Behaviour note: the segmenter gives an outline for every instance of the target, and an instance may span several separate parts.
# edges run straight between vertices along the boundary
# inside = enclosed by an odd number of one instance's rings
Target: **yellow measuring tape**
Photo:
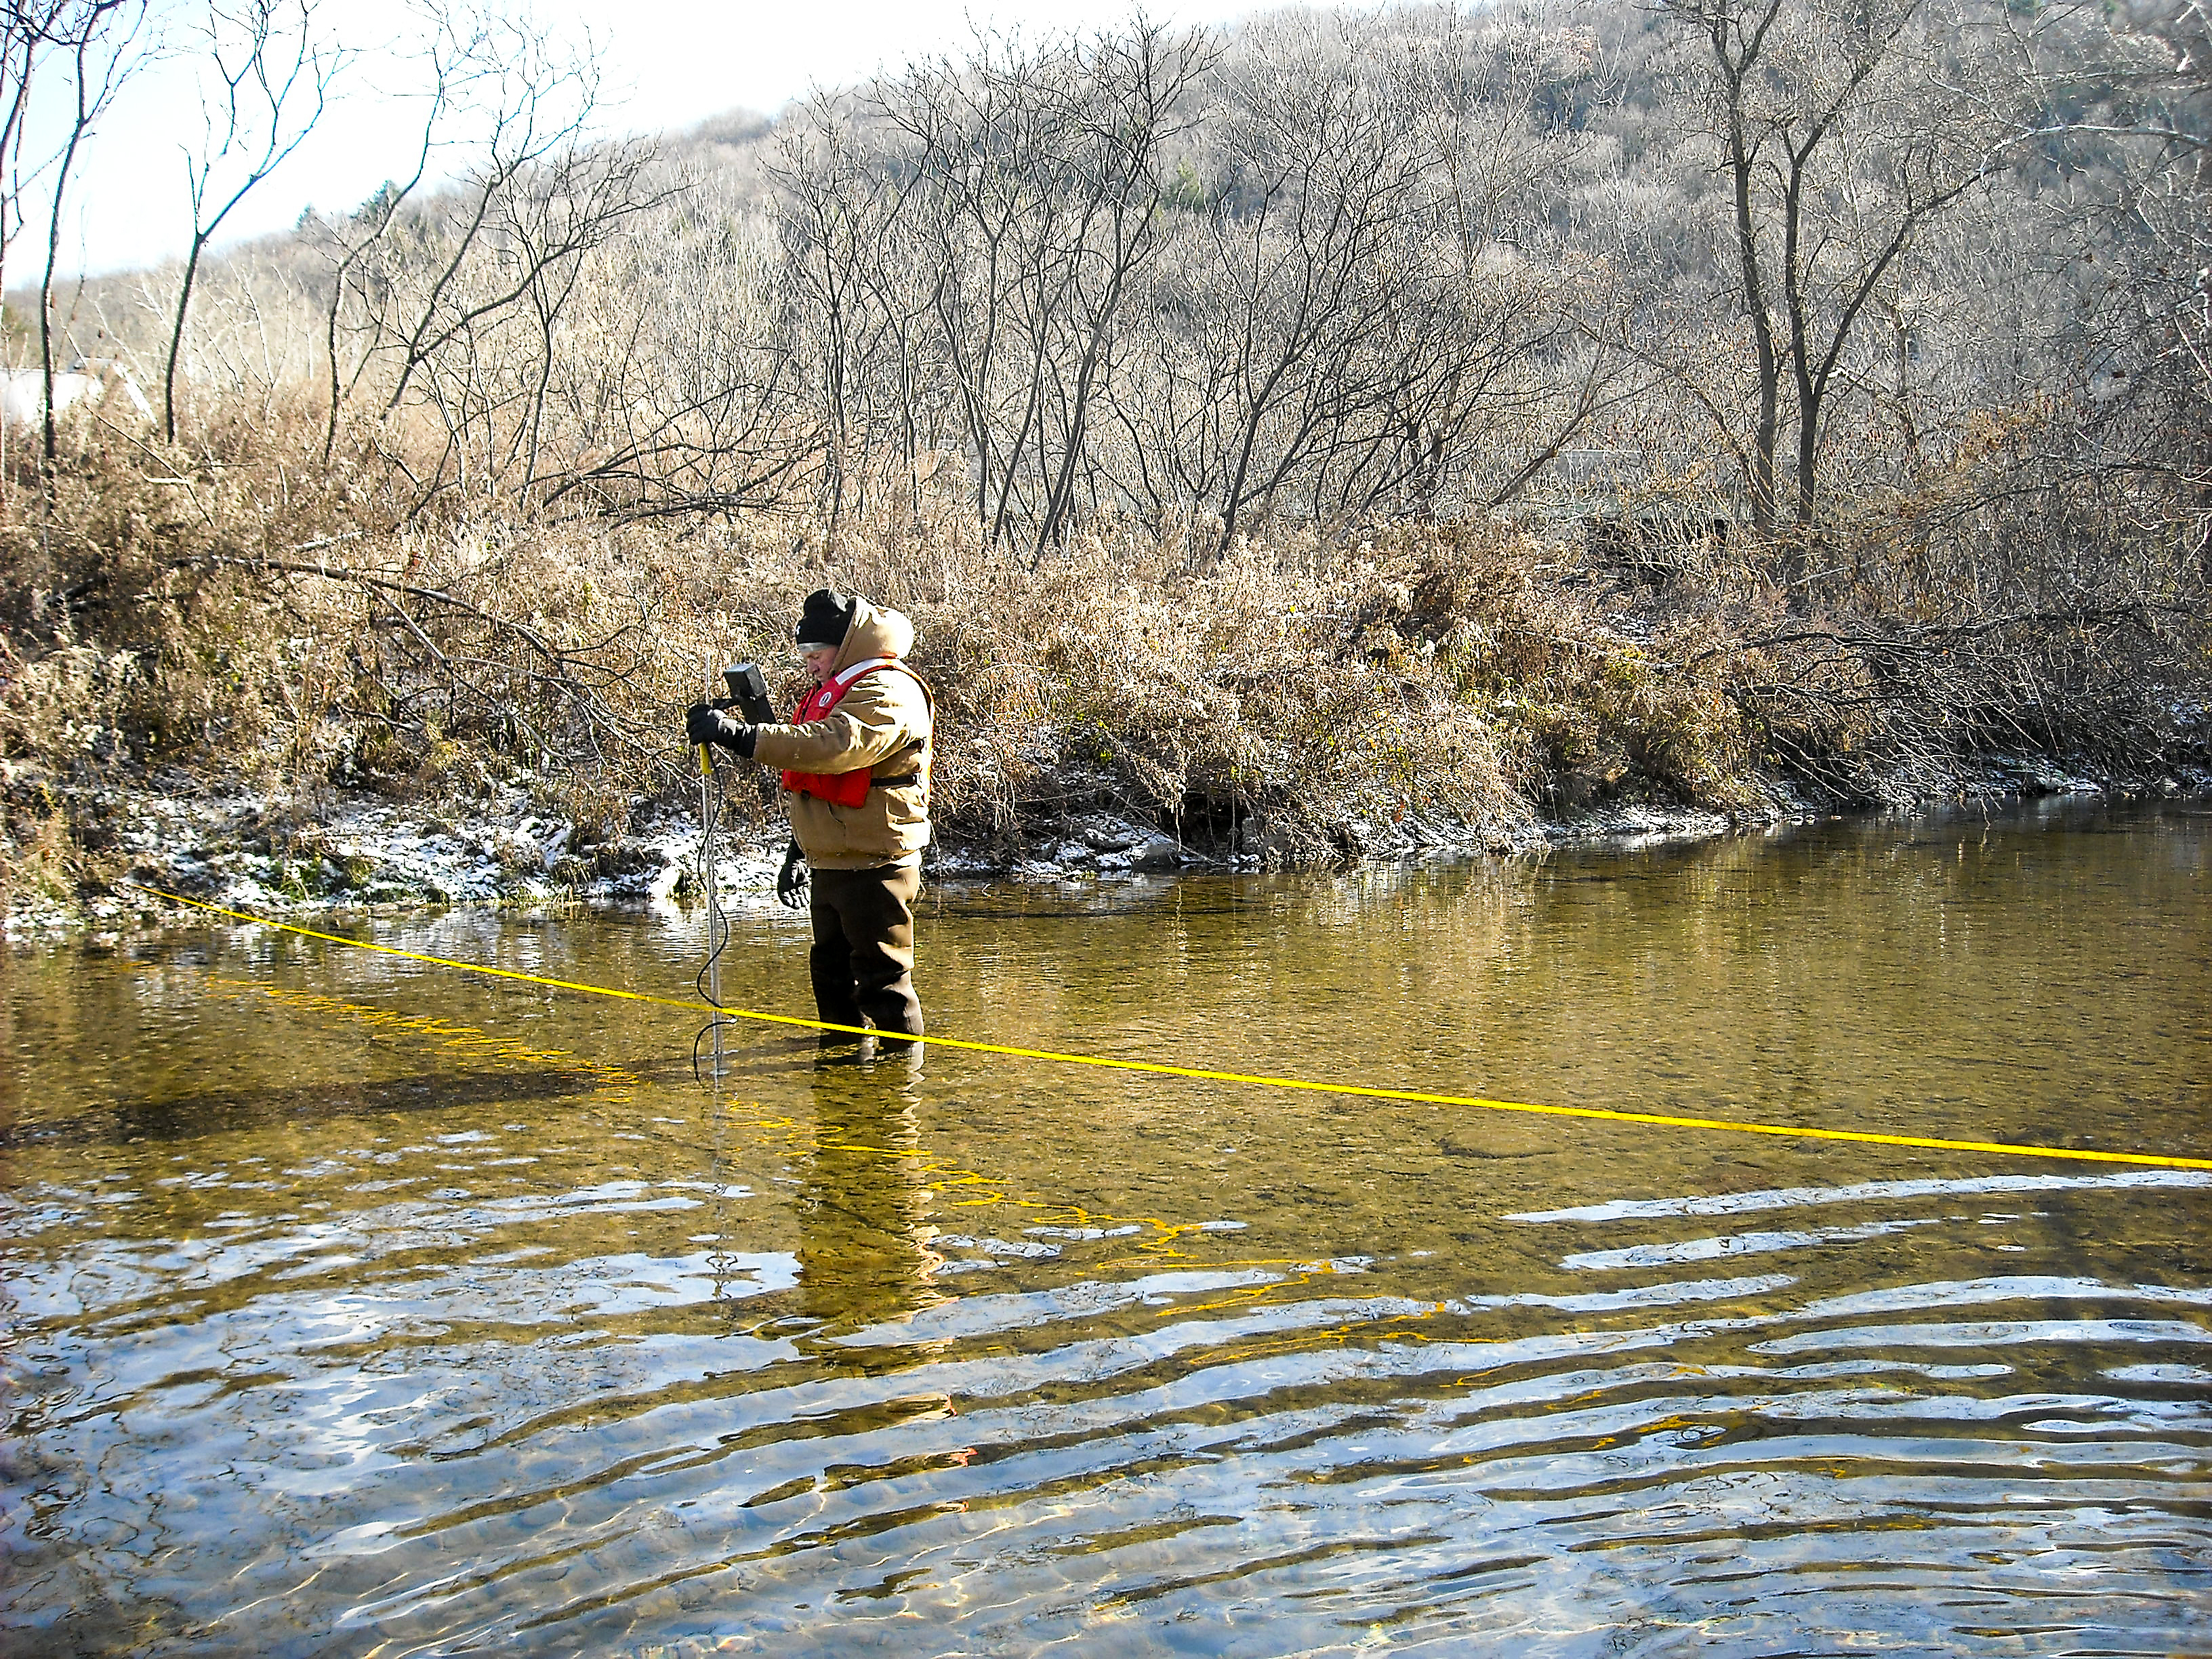
[[[1923,1137],[1515,1102],[1191,1067],[1001,1045],[931,1036],[913,1040],[931,1047],[1157,1075],[1398,1102],[1602,1121],[1939,1151],[1971,1152],[2212,1171],[2212,1158]],[[820,1031],[872,1036],[869,1029],[758,1011],[717,1007],[701,1002],[572,981],[416,952],[357,939],[321,932],[127,882],[137,890],[180,905],[316,939],[449,969],[577,993]]]

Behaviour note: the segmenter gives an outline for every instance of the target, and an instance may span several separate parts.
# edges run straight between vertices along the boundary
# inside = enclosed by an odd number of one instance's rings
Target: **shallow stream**
[[[718,1087],[693,1082],[690,1018],[228,924],[0,958],[0,1263],[7,1432],[0,1478],[0,1648],[11,1654],[1352,1654],[2212,1653],[2212,1173],[1675,1129],[1297,1092],[951,1051],[857,1060],[783,1027],[744,1028]],[[928,892],[919,979],[937,1033],[1016,1046],[1569,1106],[2212,1158],[2212,812],[2191,805],[1816,824],[1701,845],[1579,852],[1450,868]],[[386,944],[562,980],[690,995],[698,919],[460,914],[350,926]],[[738,915],[725,1000],[805,1015],[803,922],[765,908]]]

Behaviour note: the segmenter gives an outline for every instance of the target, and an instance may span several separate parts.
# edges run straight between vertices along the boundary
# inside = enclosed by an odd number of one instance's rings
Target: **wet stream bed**
[[[11,1654],[1160,1654],[2212,1653],[2212,1173],[1775,1138],[1273,1090],[950,1050],[867,1057],[763,1024],[733,1032],[726,1077],[695,1083],[685,1013],[472,975],[244,925],[0,957],[1,1650]],[[935,1032],[986,1042],[1544,1104],[2212,1158],[2212,812],[2191,805],[1821,823],[1698,845],[1579,851],[1454,868],[930,890],[918,975]],[[702,937],[697,916],[468,913],[334,926],[403,948],[580,982],[689,996]],[[806,1015],[803,921],[740,913],[721,986],[733,1006]]]

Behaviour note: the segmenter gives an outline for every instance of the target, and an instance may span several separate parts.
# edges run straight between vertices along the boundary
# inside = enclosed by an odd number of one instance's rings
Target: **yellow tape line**
[[[933,1035],[912,1040],[935,1048],[1245,1085],[1340,1095],[1357,1097],[1593,1121],[1837,1142],[2212,1171],[2212,1159],[1915,1136],[1514,1102],[1190,1067],[951,1039]],[[611,997],[711,1016],[718,1015],[827,1032],[872,1036],[870,1029],[757,1011],[714,1007],[708,1004],[557,979],[420,953],[349,937],[330,934],[127,882],[138,891],[181,905],[307,937],[433,965],[587,994]]]

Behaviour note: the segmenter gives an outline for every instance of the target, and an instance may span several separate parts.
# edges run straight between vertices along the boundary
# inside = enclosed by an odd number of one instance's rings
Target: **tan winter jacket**
[[[928,808],[933,705],[927,684],[902,663],[866,674],[850,687],[828,716],[800,725],[768,725],[757,728],[755,759],[775,768],[831,775],[866,768],[884,783],[872,785],[861,805],[843,808],[811,795],[784,790],[781,795],[799,843],[815,868],[844,870],[918,864],[930,837]],[[856,599],[854,617],[834,665],[838,671],[872,657],[902,658],[913,641],[914,626],[904,615]]]

